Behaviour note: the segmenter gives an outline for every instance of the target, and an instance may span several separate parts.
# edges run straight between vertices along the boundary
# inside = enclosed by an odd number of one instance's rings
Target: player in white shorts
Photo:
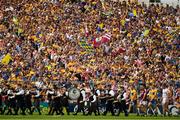
[[[168,111],[169,99],[169,94],[170,92],[167,85],[165,84],[163,85],[162,94],[162,102],[163,112],[164,116],[166,116],[166,112],[170,112]]]

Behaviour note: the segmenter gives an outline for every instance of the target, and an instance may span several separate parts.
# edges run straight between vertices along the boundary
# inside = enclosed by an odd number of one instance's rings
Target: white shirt
[[[46,95],[51,94],[51,95],[54,94],[54,91],[47,90]]]
[[[96,102],[97,97],[95,96],[97,95],[93,95],[93,99],[92,103]]]
[[[100,96],[100,90],[96,90],[97,97],[98,96]]]
[[[109,94],[112,96],[116,95],[115,94],[113,90],[110,90]]]
[[[13,91],[12,90],[8,90],[7,93],[8,95],[12,95],[10,96],[8,97],[10,98],[14,98],[16,96],[13,95]]]
[[[7,92],[8,96],[9,94],[13,94],[13,91],[12,90],[8,90]]]
[[[57,92],[57,97],[63,96],[62,95],[58,90]]]
[[[85,90],[82,90],[81,93],[83,97],[83,101],[85,101],[86,97],[86,93]]]
[[[28,90],[27,89],[25,93],[27,94],[25,95],[28,95],[30,94],[30,91]]]
[[[162,90],[162,97],[164,98],[168,98],[168,92],[170,91],[166,88]]]
[[[66,90],[65,95],[68,96],[68,92]]]
[[[43,83],[43,82],[38,81],[34,84],[39,88],[42,87]]]
[[[22,89],[17,93],[15,94],[18,95],[23,95],[24,94],[24,90]]]
[[[39,90],[36,90],[36,94],[35,97],[39,97],[40,95],[40,94]]]
[[[122,100],[126,100],[128,97],[127,93],[125,92],[123,95],[123,96]]]
[[[117,97],[117,100],[120,101],[121,97],[120,93]]]

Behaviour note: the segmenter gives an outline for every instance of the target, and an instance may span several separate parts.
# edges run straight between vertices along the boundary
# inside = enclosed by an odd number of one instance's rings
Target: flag
[[[117,52],[119,53],[123,53],[127,51],[123,48],[121,47],[120,47]]]
[[[137,12],[134,8],[133,12],[134,16],[137,16]]]
[[[109,34],[104,34],[106,35],[102,36],[102,41],[101,39],[102,43],[104,43],[109,42],[109,41],[111,38],[111,34],[107,33]]]
[[[1,61],[2,64],[6,65],[10,64],[9,63],[12,59],[10,54],[8,52],[8,55],[7,53]]]
[[[23,29],[19,28],[18,29],[18,34],[19,36],[22,32],[23,34]]]
[[[101,37],[97,38],[95,38],[93,42],[93,46],[95,47],[99,47],[101,44]]]
[[[95,46],[93,47],[98,47],[102,44],[110,41],[111,37],[111,34],[109,33],[106,34],[98,38],[94,39],[93,45]]]
[[[148,36],[148,35],[150,31],[148,28],[147,31],[146,29],[143,33],[143,36]]]
[[[122,47],[118,48],[114,53],[113,51],[111,55],[114,57],[115,57],[121,54],[122,53],[126,52],[127,51],[123,48]]]
[[[84,40],[79,42],[80,46],[86,50],[88,52],[93,52],[94,51],[93,46],[92,46],[85,41]]]
[[[126,21],[124,20],[125,19],[121,20],[121,25],[124,26],[125,26]]]
[[[15,17],[13,17],[13,21],[15,25],[19,25],[17,24],[19,23],[17,18]]]
[[[104,25],[105,24],[101,23],[98,25],[100,29],[103,29]]]

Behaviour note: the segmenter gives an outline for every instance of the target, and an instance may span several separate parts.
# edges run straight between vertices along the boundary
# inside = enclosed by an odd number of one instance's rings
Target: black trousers
[[[109,110],[113,116],[114,115],[113,106],[113,101],[108,101],[106,105],[106,110],[104,114],[105,116]]]
[[[48,115],[51,115],[53,111],[53,100],[51,98],[49,101],[48,108],[49,106],[49,110]]]
[[[78,109],[76,113],[75,113],[76,115],[79,111],[80,113],[82,109],[83,115],[85,115],[84,108],[84,102],[81,103],[78,103]]]
[[[96,103],[91,103],[90,107],[89,108],[89,115],[93,115],[92,114],[93,111],[96,116],[97,114],[96,115],[97,109],[97,103],[95,102]]]
[[[62,103],[63,107],[65,107],[67,114],[68,115],[70,115],[69,106],[69,102],[67,97],[66,96],[62,98]]]
[[[30,101],[26,101],[26,109],[28,109],[30,113],[31,115],[33,111],[32,110],[32,102]]]
[[[127,108],[126,101],[124,100],[122,100],[119,105],[120,105],[119,108],[120,106],[120,111],[124,111],[126,117],[127,116],[128,116]]]
[[[55,101],[54,99],[52,103],[53,105],[52,106],[53,110],[52,111],[52,115],[53,115],[55,111],[58,116],[58,114],[62,114],[62,115],[65,113],[62,113],[62,109],[63,111],[61,103],[59,99],[55,99]]]
[[[21,109],[23,115],[25,115],[25,101],[22,99],[18,99],[17,102],[17,106],[15,112],[16,116],[18,113],[19,109]]]
[[[15,111],[16,109],[16,102],[14,98],[12,98],[8,100],[8,112],[5,114],[10,115],[8,114],[12,115],[13,113],[12,109],[13,110]]]
[[[34,98],[34,103],[32,111],[33,113],[35,109],[37,109],[39,113],[39,115],[41,115],[40,104],[40,98]]]
[[[3,115],[8,108],[8,106],[9,104],[7,99],[6,98],[4,102],[5,106],[2,106],[2,110],[1,114]]]
[[[64,104],[63,107],[65,107],[66,111],[68,115],[70,114],[69,107],[69,105],[68,104]]]
[[[100,102],[98,100],[97,104],[96,108],[97,106],[97,110],[99,116],[100,115],[99,106],[100,106]]]

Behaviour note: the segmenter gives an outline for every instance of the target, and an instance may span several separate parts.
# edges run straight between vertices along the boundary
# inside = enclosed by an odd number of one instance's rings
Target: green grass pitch
[[[10,115],[0,115],[0,120],[21,120],[19,119],[26,120],[122,120],[120,119],[125,120],[180,120],[180,116],[173,117],[175,116],[169,117],[162,117],[160,116],[156,117],[152,117],[148,116],[148,117],[137,116],[133,114],[131,114],[127,117],[125,117],[122,113],[121,115],[117,117],[118,116],[111,116],[110,114],[106,116],[93,116],[95,115],[89,116],[84,116],[81,114],[76,115],[78,116],[68,115],[70,116],[66,115],[62,116],[61,115],[57,115],[49,116],[44,114],[42,115],[33,114],[35,115],[24,115],[26,116],[20,115],[16,116]]]

